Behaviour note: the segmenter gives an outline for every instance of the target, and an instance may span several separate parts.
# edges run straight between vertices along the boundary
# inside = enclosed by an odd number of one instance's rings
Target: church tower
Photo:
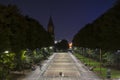
[[[47,29],[48,29],[48,33],[50,33],[53,38],[53,41],[55,39],[54,32],[54,26],[53,21],[51,16],[50,16]]]

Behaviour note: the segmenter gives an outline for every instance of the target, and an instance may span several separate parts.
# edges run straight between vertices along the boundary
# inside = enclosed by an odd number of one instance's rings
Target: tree
[[[64,39],[62,40],[56,44],[57,49],[65,51],[68,50],[69,46],[69,45],[67,40]]]
[[[27,16],[26,15],[26,19],[28,24],[28,29],[26,31],[26,35],[27,33],[26,38],[27,38],[26,41],[27,48],[29,48],[33,50],[33,49],[38,48],[50,46],[52,45],[52,37],[51,37],[49,33],[48,35],[48,33],[43,27],[40,23],[39,25],[39,22],[34,19]]]
[[[107,52],[112,52],[110,56],[112,56],[112,60],[110,61],[114,61],[116,62],[112,65],[117,64],[119,65],[118,60],[115,60],[120,58],[116,58],[115,53],[116,51],[120,49],[120,26],[119,28],[120,24],[120,4],[118,1],[118,4],[116,4],[111,8],[108,10],[98,18],[90,24],[89,24],[85,26],[74,36],[73,41],[73,45],[76,46],[87,48],[95,48],[93,49],[97,48],[102,49],[102,52],[105,52],[101,54],[103,55]]]

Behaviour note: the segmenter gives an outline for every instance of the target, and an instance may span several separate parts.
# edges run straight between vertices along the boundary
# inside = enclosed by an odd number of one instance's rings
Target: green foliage
[[[104,61],[107,62],[105,64],[110,66],[110,65],[114,63],[113,58],[114,60],[114,55],[113,57],[114,54],[109,53],[111,52],[107,52],[102,56],[104,57]]]
[[[74,36],[73,41],[73,45],[76,46],[88,48],[100,48],[104,50],[116,50],[120,48],[120,26],[119,28],[120,24],[120,3],[119,3],[115,5],[102,15],[90,24],[88,24],[85,26]]]
[[[43,28],[41,24],[37,23],[39,22],[31,18],[27,17],[26,18],[26,19],[28,23],[28,28],[26,32],[27,32],[26,35],[26,42],[27,48],[32,49],[32,50],[36,48],[47,47],[51,45],[52,45],[52,38],[49,33],[48,35],[48,31],[47,33],[44,28]]]
[[[17,53],[24,49],[28,48],[33,50],[33,49],[37,48],[46,47],[52,45],[53,40],[51,36],[48,33],[38,21],[34,19],[28,17],[28,16],[26,17],[20,14],[19,10],[18,10],[17,6],[13,5],[10,5],[6,6],[0,5],[0,38],[1,36],[0,41],[0,50],[1,52],[7,49],[8,50],[10,50]]]
[[[0,53],[0,79],[6,79],[9,74],[10,69],[13,69],[15,66],[15,62],[14,64],[15,60],[14,62],[15,54],[16,53],[10,53],[12,52],[8,53]]]
[[[100,70],[100,63],[97,61],[96,61],[93,59],[85,57],[84,56],[79,54],[80,53],[75,53],[74,55],[82,62],[86,64],[88,64],[88,66],[95,66],[94,70],[93,71],[99,76],[105,79],[107,75],[107,67],[103,67],[103,65]],[[120,70],[118,70],[111,68],[111,77],[112,79],[116,79],[120,78]],[[111,53],[106,53],[109,54]],[[100,72],[101,69],[101,74]]]
[[[120,4],[118,1],[118,3],[113,6],[113,7],[108,10],[98,18],[95,20],[90,24],[88,24],[85,26],[74,36],[73,41],[73,45],[79,47],[83,47],[84,49],[84,56],[92,57],[94,59],[98,61],[99,59],[99,57],[100,53],[97,53],[101,51],[95,51],[95,49],[101,49],[102,51],[101,58],[102,56],[102,61],[104,66],[115,67],[113,68],[119,69],[120,65],[119,61],[120,59],[120,53],[119,53],[116,51],[120,49]],[[86,48],[89,48],[94,50],[92,54],[89,55],[87,51],[86,53]]]
[[[3,65],[9,67],[7,68],[12,68],[10,69],[14,68],[15,64],[14,63],[15,53],[1,53],[0,56],[0,63],[2,67]]]
[[[26,65],[31,65],[31,62],[38,62],[44,58],[45,57],[41,51],[34,53],[33,51],[34,49],[39,48],[51,46],[53,45],[53,39],[50,34],[46,31],[40,23],[36,20],[27,16],[22,15],[16,5],[7,5],[9,6],[0,5],[0,80],[3,79],[7,78],[8,72],[11,70],[16,70],[20,71],[25,69],[26,67]],[[4,54],[2,53],[6,50],[12,51],[8,54]],[[31,50],[31,52],[28,52],[24,49],[28,49],[27,48]],[[46,54],[48,58],[48,56],[50,54]],[[2,76],[1,73],[4,73]],[[12,52],[14,53],[11,53]]]
[[[21,52],[21,59],[23,62],[26,58],[25,54],[26,52],[27,51],[23,50]]]

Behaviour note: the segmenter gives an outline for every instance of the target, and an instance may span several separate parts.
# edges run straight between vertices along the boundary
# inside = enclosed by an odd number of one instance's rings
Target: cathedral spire
[[[48,28],[47,28],[49,33],[50,33],[54,40],[54,26],[52,18],[52,16],[50,16],[48,24]]]
[[[52,17],[50,15],[48,26],[53,26],[54,28]]]

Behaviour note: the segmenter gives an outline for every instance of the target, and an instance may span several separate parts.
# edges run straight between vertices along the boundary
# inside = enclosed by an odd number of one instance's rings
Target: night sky
[[[43,26],[46,30],[48,22],[50,15],[52,16],[54,25],[55,27],[55,32],[56,40],[64,39],[68,39],[66,40],[71,41],[74,35],[83,27],[88,23],[91,23],[93,21],[105,12],[114,5],[114,4],[116,0],[0,0],[0,4],[16,4],[20,10],[22,14],[27,15],[39,21]]]

